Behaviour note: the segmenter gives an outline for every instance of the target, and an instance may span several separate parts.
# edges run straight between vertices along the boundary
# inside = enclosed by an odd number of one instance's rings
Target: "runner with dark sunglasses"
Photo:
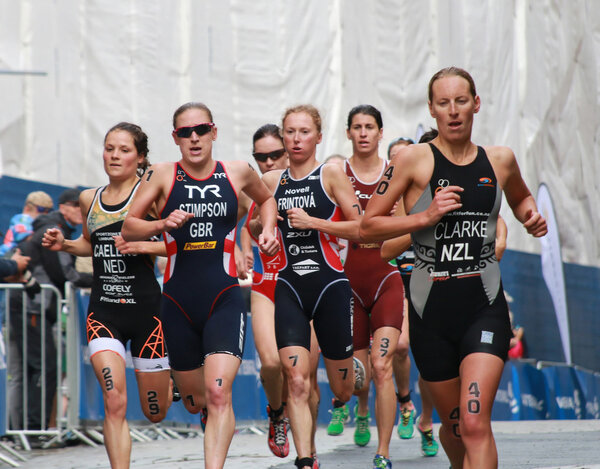
[[[236,276],[234,250],[239,196],[242,191],[258,204],[264,228],[259,236],[259,248],[269,254],[274,255],[280,246],[275,236],[276,208],[273,196],[249,164],[242,161],[214,161],[211,149],[218,133],[207,105],[191,102],[178,107],[173,116],[173,138],[181,153],[181,159],[175,163],[162,163],[151,166],[143,179],[123,227],[123,237],[128,240],[142,239],[163,233],[167,248],[168,262],[165,273],[162,309],[165,337],[173,375],[186,409],[193,414],[200,413],[205,401],[208,412],[204,442],[205,467],[211,469],[223,467],[235,428],[235,419],[232,406],[232,384],[240,365],[243,351],[246,325],[246,308]],[[153,221],[146,220],[147,212],[156,202],[161,219]]]

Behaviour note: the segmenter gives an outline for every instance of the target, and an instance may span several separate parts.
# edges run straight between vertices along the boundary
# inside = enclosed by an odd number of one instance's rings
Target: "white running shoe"
[[[360,360],[353,356],[354,372],[355,377],[354,380],[354,386],[355,390],[361,389],[365,385],[366,375],[365,368],[363,364]]]

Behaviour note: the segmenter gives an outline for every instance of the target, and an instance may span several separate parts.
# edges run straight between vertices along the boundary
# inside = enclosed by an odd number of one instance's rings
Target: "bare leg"
[[[232,440],[235,429],[235,418],[232,405],[232,385],[240,365],[240,359],[232,355],[223,353],[216,353],[206,357],[204,368],[204,378],[208,416],[206,425],[204,442],[205,462],[205,469],[222,469],[225,463],[228,450]]]
[[[310,376],[311,384],[310,388],[309,405],[311,412],[312,419],[311,442],[311,454],[316,455],[316,445],[315,438],[317,427],[318,410],[320,401],[320,391],[317,379],[318,364],[319,358],[319,347],[315,332],[311,321],[311,339],[310,362]]]
[[[461,384],[460,393],[460,428],[462,440],[466,451],[463,465],[464,469],[498,469],[498,459],[497,450],[491,427],[491,411],[504,366],[504,362],[499,357],[484,353],[473,353],[464,358],[460,367]]]
[[[418,383],[421,396],[421,400],[422,410],[421,415],[419,419],[419,426],[421,430],[425,431],[431,429],[433,423],[432,419],[433,407],[433,403],[430,391],[429,390],[425,381],[419,376]]]
[[[400,397],[409,396],[410,392],[410,371],[411,363],[409,353],[409,333],[408,314],[404,314],[402,330],[397,343],[396,352],[393,358],[393,369],[399,398]],[[400,403],[400,410],[402,411],[407,409],[411,410],[415,407],[410,399],[406,402]],[[409,311],[408,310],[405,306],[405,311]]]
[[[144,414],[149,421],[153,423],[157,423],[163,420],[172,402],[172,395],[170,383],[170,369],[156,372],[136,372],[140,402]]]
[[[261,363],[260,375],[266,397],[271,409],[276,410],[281,408],[282,404],[282,394],[283,380],[282,369],[277,347],[274,330],[274,306],[272,302],[264,296],[255,292],[251,292],[251,305],[252,313],[251,318],[255,344]]]
[[[118,354],[112,351],[104,351],[94,354],[91,358],[91,362],[103,393],[105,416],[103,424],[104,442],[112,469],[128,469],[130,465],[131,441],[128,425],[126,419],[127,400],[125,366],[123,358]]]
[[[365,348],[367,349],[355,350],[354,355],[357,358],[364,364],[366,376],[365,381],[365,385],[360,389],[353,392],[357,396],[358,404],[358,415],[362,416],[366,416],[369,410],[368,405],[368,401],[371,378],[371,369],[369,357],[369,349]]]
[[[187,371],[180,371],[172,370],[172,375],[181,395],[182,402],[189,413],[195,414],[199,413],[206,405],[206,401],[204,393],[204,380],[203,367]]]
[[[463,443],[460,436],[459,412],[460,390],[460,378],[452,378],[454,379],[438,382],[424,381],[429,390],[435,406],[438,412],[441,422],[439,437],[443,447],[451,463],[452,469],[462,469],[465,450]]]
[[[374,333],[371,353],[372,373],[376,391],[376,407],[375,411],[378,434],[378,446],[377,453],[389,459],[389,446],[396,416],[396,399],[392,377],[392,363],[395,352],[395,348],[401,332],[395,328],[386,326],[377,329]]]
[[[288,402],[287,406],[288,410],[294,443],[296,450],[299,459],[310,457],[311,453],[311,433],[313,426],[312,416],[309,404],[309,398],[311,386],[310,381],[310,373],[311,363],[310,352],[303,347],[297,346],[289,346],[278,350],[288,385]]]

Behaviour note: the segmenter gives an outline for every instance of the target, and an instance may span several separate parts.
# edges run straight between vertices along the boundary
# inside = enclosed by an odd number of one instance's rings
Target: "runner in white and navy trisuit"
[[[361,234],[368,239],[385,239],[411,233],[416,259],[410,283],[410,325],[411,345],[418,368],[429,389],[441,420],[440,439],[454,468],[497,468],[497,452],[491,428],[491,410],[502,372],[510,335],[507,307],[501,285],[500,273],[495,254],[496,225],[502,190],[516,217],[533,236],[543,236],[547,231],[546,222],[537,210],[535,202],[522,178],[513,151],[506,147],[479,147],[470,141],[474,115],[479,111],[480,103],[472,77],[462,69],[451,67],[435,73],[429,84],[429,110],[436,121],[439,134],[430,144],[416,144],[401,149],[392,161],[375,194],[370,201],[361,224]],[[407,216],[390,217],[388,212],[401,196]]]
[[[221,162],[216,162],[212,173],[200,181],[187,173],[180,163],[176,163],[172,185],[161,213],[163,217],[175,210],[180,209],[193,214],[187,224],[165,233],[168,261],[164,277],[162,306],[165,334],[169,349],[169,359],[173,370],[184,371],[200,368],[207,356],[216,353],[228,353],[241,360],[243,349],[246,324],[246,309],[235,271],[235,261],[233,252],[237,222],[237,196]],[[198,266],[213,266],[213,269],[199,269]],[[200,287],[204,293],[199,296],[195,293]]]
[[[111,467],[130,467],[131,441],[123,403],[127,402],[125,367],[126,359],[126,346],[129,341],[136,375],[141,406],[145,416],[152,422],[159,422],[165,417],[171,401],[169,368],[160,315],[160,289],[154,273],[154,254],[166,255],[164,244],[157,240],[126,243],[121,236],[123,222],[131,206],[134,195],[140,186],[140,176],[148,165],[147,135],[137,125],[123,122],[112,127],[105,136],[103,158],[105,171],[109,178],[109,185],[83,191],[80,196],[80,209],[86,219],[81,237],[74,241],[66,240],[58,229],[49,229],[44,236],[43,245],[51,250],[63,250],[75,255],[93,257],[93,281],[86,324],[87,337],[91,363],[102,389],[105,410],[104,427],[104,440]],[[149,211],[149,217],[158,217],[154,205]]]
[[[173,139],[180,149],[182,158],[176,163],[153,164],[143,179],[123,227],[123,238],[133,240],[164,233],[168,257],[164,283],[163,316],[165,335],[173,376],[188,412],[197,413],[206,405],[207,411],[204,444],[205,468],[223,468],[235,427],[231,390],[242,357],[246,319],[246,310],[235,273],[234,246],[239,194],[242,190],[259,205],[264,228],[259,238],[259,248],[273,255],[278,248],[275,232],[275,201],[256,173],[247,163],[240,161],[219,162],[212,159],[212,145],[218,134],[209,108],[201,103],[187,103],[176,109],[173,118]],[[156,221],[145,220],[146,213],[155,202],[163,218]]]
[[[342,220],[340,208],[332,201],[322,187],[322,165],[301,179],[294,179],[286,168],[282,173],[274,196],[277,202],[279,215],[282,219],[278,223],[284,245],[280,272],[275,294],[276,317],[275,328],[279,348],[295,345],[310,349],[310,320],[314,320],[314,326],[323,357],[334,360],[342,360],[352,355],[352,339],[351,314],[352,292],[340,260],[337,237],[319,231],[293,228],[288,221],[287,210],[293,208],[302,208],[309,216],[332,221]]]
[[[310,356],[310,321],[312,320],[328,374],[330,386],[341,406],[350,399],[354,385],[351,290],[339,258],[337,238],[356,239],[360,209],[351,185],[339,166],[330,164],[320,166],[316,159],[316,146],[322,140],[320,115],[312,105],[302,105],[286,110],[282,124],[284,144],[290,160],[290,168],[284,171],[271,171],[262,178],[275,194],[279,217],[278,225],[283,243],[282,262],[275,293],[275,331],[281,361],[289,386],[288,410],[295,445],[298,456],[295,463],[298,468],[313,468],[316,461],[311,451],[311,440],[312,417],[309,406],[311,361]]]

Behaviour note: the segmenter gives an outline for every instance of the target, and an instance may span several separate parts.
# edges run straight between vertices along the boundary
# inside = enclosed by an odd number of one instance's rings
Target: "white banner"
[[[542,247],[541,252],[541,256],[542,274],[552,299],[561,338],[565,359],[567,363],[571,364],[571,354],[569,324],[566,297],[566,293],[560,243],[559,233],[552,200],[547,186],[542,183],[539,187],[537,197],[538,210],[547,221],[548,231],[547,235],[540,238]]]

